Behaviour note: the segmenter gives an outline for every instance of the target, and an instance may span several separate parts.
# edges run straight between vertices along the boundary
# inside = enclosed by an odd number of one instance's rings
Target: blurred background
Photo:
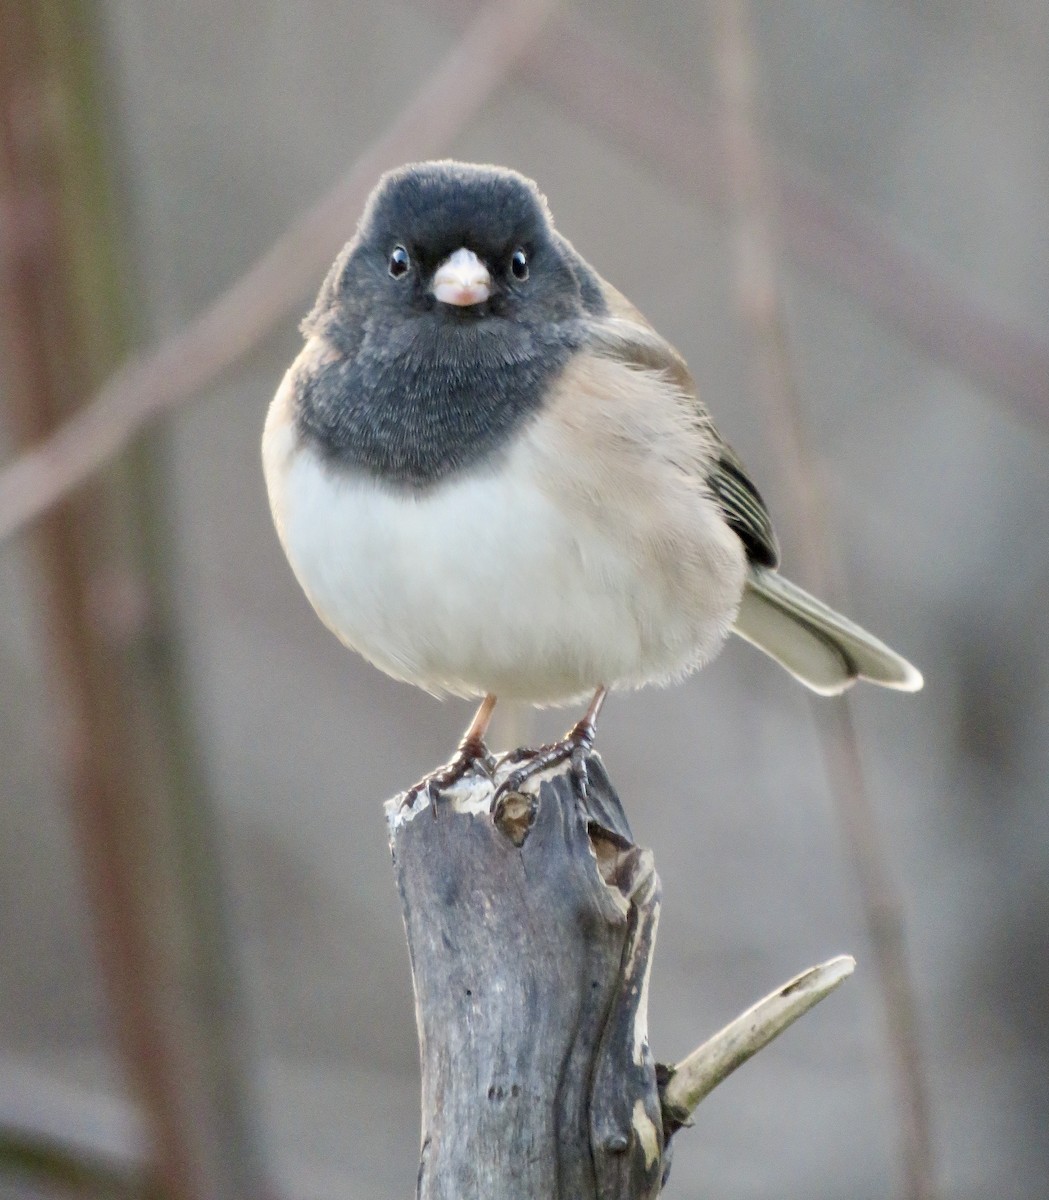
[[[724,26],[701,0],[575,0],[542,19],[538,4],[499,3],[492,12],[450,1],[2,0],[0,22],[4,127],[0,295],[0,777],[0,1197],[166,1194],[171,1197],[403,1198],[414,1190],[418,1137],[417,1061],[409,969],[380,803],[449,755],[470,712],[380,676],[323,630],[292,579],[269,521],[258,456],[265,407],[300,340],[295,328],[381,166],[439,154],[509,164],[540,181],[561,231],[677,345],[776,515],[788,574],[809,585],[829,560],[847,611],[921,666],[927,686],[914,698],[857,688],[848,720],[821,720],[798,684],[740,641],[683,687],[612,697],[598,741],[641,843],[653,848],[665,893],[649,1015],[654,1054],[671,1063],[786,977],[837,952],[857,956],[856,976],[707,1100],[677,1142],[668,1197],[1044,1197],[1049,1166],[1049,892],[1049,644],[1043,615],[1049,595],[1049,4],[795,0],[752,7],[748,45],[793,375],[800,398],[802,474],[818,483],[824,531],[813,531],[783,446],[784,412],[740,288],[738,233],[747,224],[746,155],[734,157]],[[63,453],[84,456],[86,482],[38,521],[31,497],[67,460],[18,457],[78,411]],[[362,166],[288,252],[192,326],[365,153]],[[556,735],[565,713],[505,723],[502,737]],[[99,387],[136,350],[140,354],[85,421]],[[445,88],[409,107],[433,72]],[[393,141],[374,143],[407,108]]]

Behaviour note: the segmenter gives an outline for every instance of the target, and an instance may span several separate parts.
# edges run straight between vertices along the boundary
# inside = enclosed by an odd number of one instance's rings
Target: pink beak
[[[447,258],[434,275],[432,293],[439,302],[459,306],[471,306],[487,300],[491,294],[491,277],[489,271],[473,251],[461,247]]]

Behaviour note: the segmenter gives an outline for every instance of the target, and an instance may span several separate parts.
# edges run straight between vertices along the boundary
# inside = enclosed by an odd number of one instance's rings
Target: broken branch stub
[[[425,802],[402,812],[397,798],[387,806],[391,845],[411,956],[422,1064],[422,1145],[418,1194],[421,1200],[642,1200],[659,1194],[663,1168],[662,1110],[647,1035],[647,980],[661,896],[650,853],[632,845],[619,803],[597,758],[590,758],[586,787],[568,766],[541,784],[532,819],[519,846],[496,826],[488,812],[494,788],[488,779],[468,779],[440,798],[434,820]]]
[[[669,1174],[671,1138],[715,1085],[850,974],[853,960],[842,957],[805,972],[753,1007],[673,1068],[657,1067],[648,1048],[648,983],[661,897],[651,852],[635,846],[621,804],[596,754],[546,773],[539,788],[501,798],[495,820],[490,811],[495,788],[516,764],[499,759],[492,779],[477,774],[449,787],[432,808],[424,790],[409,809],[399,796],[386,804],[390,840],[410,951],[422,1067],[422,1143],[418,1200],[654,1200]]]

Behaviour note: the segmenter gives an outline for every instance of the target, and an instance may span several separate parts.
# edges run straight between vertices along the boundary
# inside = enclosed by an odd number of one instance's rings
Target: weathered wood
[[[852,974],[856,962],[851,956],[842,955],[807,969],[786,982],[731,1022],[673,1067],[658,1067],[665,1133],[668,1139],[679,1129],[691,1123],[691,1115],[699,1103],[719,1084],[802,1015],[834,990]]]
[[[407,809],[399,796],[386,806],[396,878],[402,899],[414,982],[422,1068],[422,1146],[418,1185],[418,1200],[653,1200],[669,1174],[671,1139],[713,1087],[844,980],[855,965],[850,957],[835,958],[788,981],[672,1068],[653,1063],[647,1036],[648,982],[660,904],[660,888],[651,853],[634,845],[624,811],[597,755],[547,773],[538,791],[502,797],[495,818],[489,813],[495,788],[516,765],[501,759],[491,780],[479,774],[458,782],[431,807],[425,792]]]
[[[435,817],[425,802],[402,812],[398,798],[388,804],[391,844],[410,948],[421,1049],[423,1129],[418,1195],[424,1200],[639,1200],[659,1194],[663,1170],[663,1124],[655,1070],[647,1041],[647,981],[661,896],[650,853],[632,844],[625,816],[597,758],[588,759],[588,784],[569,768],[555,772],[523,806],[525,820],[508,805],[505,832],[488,815],[494,785],[474,777],[453,788],[437,805]]]

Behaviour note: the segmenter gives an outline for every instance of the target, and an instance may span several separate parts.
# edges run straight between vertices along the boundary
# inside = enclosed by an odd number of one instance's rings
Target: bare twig
[[[37,608],[47,632],[52,692],[61,716],[52,734],[54,749],[68,783],[71,815],[82,858],[83,878],[95,923],[96,944],[113,1013],[116,1039],[150,1129],[156,1173],[171,1200],[228,1195],[202,1165],[202,1126],[192,1095],[193,1062],[185,1047],[185,1028],[175,1013],[140,881],[154,865],[134,842],[152,798],[151,756],[128,718],[124,662],[108,643],[92,601],[92,585],[101,573],[96,532],[107,517],[96,493],[52,510],[35,541]],[[69,64],[55,58],[35,9],[10,3],[0,8],[0,175],[15,210],[36,212],[35,229],[14,248],[0,275],[0,308],[6,313],[4,359],[9,411],[15,436],[27,440],[44,435],[85,391],[89,377],[86,356],[78,353],[82,332],[74,297],[72,253],[61,223],[63,189],[72,167],[45,113],[56,92],[65,95]]]
[[[22,1183],[25,1195],[62,1195],[78,1200],[146,1200],[150,1192],[145,1172],[90,1153],[79,1145],[68,1145],[33,1132],[0,1128],[0,1170]]]
[[[855,960],[850,956],[838,956],[801,973],[765,997],[718,1032],[671,1069],[661,1097],[666,1118],[676,1127],[686,1124],[699,1103],[719,1084],[790,1025],[834,990],[854,972]]]
[[[771,432],[796,514],[805,575],[821,592],[839,593],[818,469],[807,438],[777,278],[770,185],[755,118],[756,70],[746,0],[710,0],[715,28],[714,44],[724,111],[727,172],[737,230],[737,286],[739,302],[754,341],[755,360]],[[847,839],[873,949],[885,1015],[890,1061],[898,1095],[906,1193],[910,1200],[928,1200],[936,1195],[927,1088],[918,1041],[914,987],[908,970],[902,903],[889,871],[863,774],[858,742],[846,699],[814,702],[828,780]]]
[[[346,229],[347,213],[355,211],[379,170],[407,157],[435,152],[533,45],[548,4],[495,2],[467,32],[460,50],[481,51],[459,75],[464,55],[458,51],[405,113],[399,125],[368,149],[344,180],[186,330],[126,363],[75,420],[0,472],[0,541],[30,522],[115,454],[155,415],[194,397],[260,342],[292,310],[323,270]],[[883,224],[792,165],[778,174],[781,220],[787,246],[796,257],[847,289],[912,344],[972,378],[1025,420],[1049,428],[1049,346],[1030,331],[993,316],[978,305],[928,257],[908,248]],[[525,71],[580,118],[624,143],[678,187],[710,204],[719,204],[720,155],[712,136],[677,89],[565,18],[543,39],[542,52],[528,58]],[[475,0],[428,0],[428,6],[460,19],[476,10]]]
[[[459,41],[385,132],[361,153],[342,180],[302,217],[242,276],[187,327],[153,349],[130,359],[91,401],[35,447],[0,472],[0,540],[36,518],[119,451],[153,417],[198,393],[256,346],[281,321],[287,318],[317,281],[352,228],[352,222],[380,173],[408,159],[441,151],[501,84],[533,43],[554,5],[553,0],[493,0],[470,24]]]
[[[841,699],[830,702],[812,701],[827,775],[847,844],[873,952],[876,974],[883,1003],[889,1066],[899,1104],[899,1130],[906,1195],[911,1200],[934,1200],[939,1194],[935,1171],[935,1157],[926,1073],[920,1042],[917,998],[907,956],[905,913],[902,898],[890,871],[878,820],[867,788],[851,706]]]
[[[786,251],[846,290],[915,347],[967,375],[1026,422],[1049,431],[1049,342],[1029,329],[1002,319],[982,306],[930,256],[909,245],[886,224],[792,162],[766,168],[766,177],[778,193],[778,213]],[[552,24],[539,52],[521,70],[583,122],[615,139],[681,191],[712,207],[721,207],[724,164],[714,122],[698,113],[682,89],[567,15]],[[475,8],[475,0],[426,0],[429,8],[460,18]]]

